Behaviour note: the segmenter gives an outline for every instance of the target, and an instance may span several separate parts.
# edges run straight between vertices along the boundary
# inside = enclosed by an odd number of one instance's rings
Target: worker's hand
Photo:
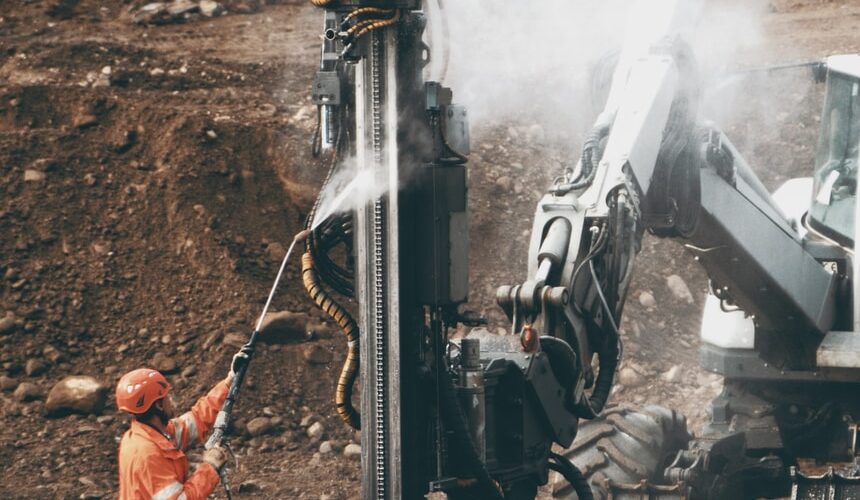
[[[230,374],[229,373],[230,378],[234,378],[241,367],[245,365],[249,362],[252,349],[244,346],[239,352],[235,354],[233,358],[231,363]]]
[[[204,452],[202,457],[204,462],[209,464],[218,471],[221,469],[226,462],[228,457],[226,450],[220,446],[215,446],[205,451]]]

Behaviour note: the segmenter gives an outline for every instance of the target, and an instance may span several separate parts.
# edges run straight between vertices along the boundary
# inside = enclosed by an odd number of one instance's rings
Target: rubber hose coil
[[[354,383],[358,375],[360,357],[359,352],[359,330],[355,321],[347,311],[324,291],[320,284],[314,266],[313,258],[310,252],[305,252],[302,257],[302,278],[305,289],[317,306],[332,318],[346,335],[348,344],[347,356],[338,380],[335,399],[337,411],[342,420],[354,429],[360,429],[360,415],[352,404],[352,398]]]

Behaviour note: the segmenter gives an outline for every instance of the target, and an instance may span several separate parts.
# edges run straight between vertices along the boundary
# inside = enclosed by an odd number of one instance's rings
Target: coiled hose
[[[324,7],[333,2],[333,0],[310,0],[311,4],[317,7]]]
[[[321,286],[315,270],[313,258],[310,252],[305,252],[302,257],[302,277],[304,286],[307,292],[318,307],[329,315],[339,326],[346,335],[348,344],[348,353],[338,380],[335,399],[337,412],[343,421],[354,429],[360,429],[360,415],[352,404],[353,387],[358,374],[360,356],[359,351],[359,332],[356,322],[346,310],[326,293]]]

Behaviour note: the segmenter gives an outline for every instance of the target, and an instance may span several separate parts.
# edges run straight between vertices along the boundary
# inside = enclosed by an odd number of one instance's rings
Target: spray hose
[[[345,423],[355,429],[360,429],[360,415],[352,404],[353,386],[358,374],[359,364],[359,333],[357,325],[351,315],[322,288],[315,270],[313,258],[311,252],[305,252],[302,257],[302,278],[305,289],[316,305],[333,319],[346,335],[348,344],[348,352],[337,385],[335,401],[338,414]]]

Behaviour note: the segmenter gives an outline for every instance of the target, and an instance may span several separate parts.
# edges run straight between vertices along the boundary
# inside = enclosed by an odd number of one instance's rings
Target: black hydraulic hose
[[[617,335],[613,330],[604,346],[598,352],[598,358],[599,370],[595,386],[589,399],[592,411],[597,415],[602,411],[607,401],[613,385],[615,375],[619,361],[619,352]],[[612,330],[610,327],[607,331]]]
[[[308,240],[306,247],[311,253],[314,259],[314,264],[322,281],[342,295],[349,297],[354,295],[353,276],[351,272],[335,263],[327,253],[340,242],[350,245],[350,241],[345,232],[342,228],[345,220],[352,216],[348,214],[342,215],[334,215],[314,230]],[[311,219],[309,216],[308,226]]]
[[[321,153],[321,138],[322,116],[322,111],[321,106],[317,106],[317,119],[312,138],[311,143],[311,147],[312,157],[317,158]]]
[[[593,182],[597,173],[597,166],[596,164],[599,160],[597,154],[600,149],[600,143],[608,134],[610,130],[610,125],[601,125],[593,128],[586,137],[583,144],[580,162],[580,171],[577,177],[571,182],[556,186],[549,191],[556,196],[562,196],[571,191],[581,189],[590,186]]]
[[[593,283],[600,297],[606,318],[602,329],[606,336],[602,345],[598,351],[598,359],[599,371],[594,388],[589,399],[589,405],[595,416],[599,414],[605,406],[612,388],[620,359],[619,334],[617,327],[618,322],[617,313],[618,309],[607,302],[616,299],[619,288],[620,270],[623,244],[626,239],[624,230],[626,223],[626,203],[623,196],[618,196],[613,211],[609,217],[615,216],[612,252],[609,258],[609,264],[606,270],[607,281],[606,294],[594,269],[593,260],[587,264],[591,267]]]
[[[627,238],[626,225],[627,208],[626,195],[620,193],[616,196],[615,211],[615,216],[614,239],[612,257],[612,263],[609,272],[607,283],[605,300],[615,302],[612,304],[605,304],[610,307],[606,312],[613,317],[614,325],[619,325],[619,320],[618,311],[621,281],[623,277],[621,270],[625,248],[625,243]]]
[[[315,270],[322,281],[339,293],[348,297],[353,296],[354,292],[353,278],[351,273],[334,263],[327,254],[331,241],[335,241],[338,233],[330,231],[333,223],[331,220],[324,221],[318,228],[313,228],[314,218],[321,202],[321,196],[318,196],[307,218],[305,228],[313,231],[306,241],[306,251],[310,252],[314,261]],[[336,168],[347,132],[341,125],[337,131],[334,148],[327,173],[319,192],[325,192]],[[337,122],[343,124],[343,118]]]
[[[440,373],[440,392],[443,418],[445,423],[457,439],[463,452],[463,458],[467,466],[474,475],[483,491],[480,498],[496,500],[500,500],[504,498],[480,456],[469,431],[467,418],[458,399],[456,389],[447,368],[439,356],[437,366]]]
[[[550,469],[560,473],[571,485],[576,493],[579,500],[594,500],[593,493],[585,477],[575,464],[565,457],[552,452],[550,454],[550,461],[548,465]]]
[[[602,329],[606,336],[602,345],[598,352],[598,360],[599,370],[596,382],[589,401],[592,410],[596,416],[602,411],[607,401],[613,385],[615,375],[619,362],[620,353],[619,346],[619,336],[612,309],[608,304],[602,304],[609,325],[604,324]],[[597,287],[598,293],[602,295],[601,285],[599,281],[592,262],[590,263],[593,279],[593,286]],[[601,302],[606,300],[605,296],[600,296]]]

